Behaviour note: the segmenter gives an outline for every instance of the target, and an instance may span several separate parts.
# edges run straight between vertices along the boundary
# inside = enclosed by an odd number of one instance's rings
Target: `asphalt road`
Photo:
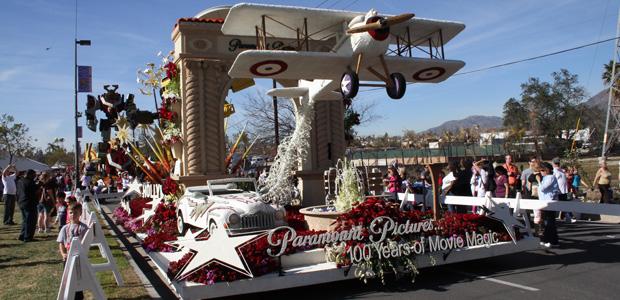
[[[614,224],[592,223],[583,221],[573,224],[559,224],[560,248],[532,251],[444,266],[422,269],[415,282],[411,283],[409,279],[391,280],[384,287],[378,280],[365,284],[357,279],[346,281],[243,296],[236,298],[285,299],[437,299],[565,299],[620,299],[620,225]]]

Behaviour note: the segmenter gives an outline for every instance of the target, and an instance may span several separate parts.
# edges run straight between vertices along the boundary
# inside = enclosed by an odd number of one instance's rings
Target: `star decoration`
[[[143,214],[138,217],[137,219],[143,219],[143,222],[146,223],[151,217],[155,215],[157,206],[159,205],[160,201],[158,200],[153,200],[147,204],[150,204],[152,208],[143,210]]]
[[[119,116],[116,121],[115,124],[118,128],[125,127],[127,127],[129,123],[126,117],[124,116]]]
[[[195,239],[179,240],[175,241],[178,246],[187,248],[193,253],[192,257],[177,276],[176,280],[182,280],[199,269],[214,262],[216,262],[233,270],[249,277],[253,276],[243,256],[239,254],[238,249],[249,243],[251,243],[265,234],[255,234],[239,236],[228,236],[225,230],[221,229],[217,229],[212,233],[208,239]]]
[[[116,139],[118,139],[121,144],[124,144],[128,142],[129,140],[130,135],[129,134],[129,127],[126,125],[120,125],[118,126],[118,130],[116,133]]]
[[[491,199],[488,199],[489,208],[485,207],[489,210],[488,217],[495,220],[499,221],[503,224],[511,238],[516,245],[516,239],[514,227],[525,228],[523,224],[516,219],[510,212],[509,206],[505,203],[498,204]]]
[[[164,242],[166,244],[174,247],[178,249],[179,250],[180,250],[184,247],[178,242],[188,241],[189,240],[194,240],[200,235],[207,230],[204,228],[202,229],[195,231],[197,232],[192,232],[190,228],[187,230],[184,236],[180,237],[176,240],[172,241]]]
[[[123,198],[124,198],[133,194],[137,194],[140,196],[142,193],[142,185],[137,178],[133,178],[135,179],[130,183],[128,185],[128,189],[123,196]]]

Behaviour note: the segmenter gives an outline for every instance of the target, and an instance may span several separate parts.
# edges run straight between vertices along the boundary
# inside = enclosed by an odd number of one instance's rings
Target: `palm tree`
[[[603,73],[601,77],[606,86],[607,85],[611,82],[611,74],[613,71],[614,65],[614,61],[610,59],[609,63],[603,65]],[[620,70],[616,69],[616,72],[620,71]]]

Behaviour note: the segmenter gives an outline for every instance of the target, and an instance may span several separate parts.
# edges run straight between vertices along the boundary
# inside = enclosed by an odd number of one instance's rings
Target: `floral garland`
[[[154,251],[161,252],[169,252],[173,251],[173,247],[165,243],[166,242],[177,240],[177,222],[176,207],[173,202],[160,202],[156,208],[155,215],[146,222],[142,228],[142,229],[147,235],[143,242],[144,249],[148,252]]]
[[[127,211],[123,208],[119,206],[115,209],[113,213],[113,217],[115,221],[115,224],[120,225],[127,231],[133,233],[137,232],[142,226],[142,220],[137,220],[131,217]]]
[[[347,253],[349,249],[358,245],[371,244],[370,235],[368,228],[373,220],[379,217],[388,217],[398,223],[417,222],[432,219],[432,212],[410,211],[401,211],[397,203],[392,203],[376,198],[369,198],[365,202],[358,204],[349,212],[338,217],[336,221],[336,231],[347,230],[357,226],[362,226],[363,241],[349,241],[345,243],[330,245],[326,248],[328,260],[336,263],[338,267],[351,265],[350,257]],[[434,230],[413,234],[396,236],[388,235],[386,241],[390,249],[397,249],[403,244],[425,237],[437,236],[444,237],[465,237],[465,233],[473,231],[484,232],[492,231],[500,233],[499,240],[504,241],[512,240],[501,223],[484,216],[473,214],[446,213],[442,219],[435,221]],[[385,273],[390,272],[397,276],[410,275],[413,283],[418,272],[413,255],[383,258],[379,255],[372,255],[370,260],[362,261],[356,265],[356,276],[365,282],[369,279],[379,277],[382,283],[385,284]],[[435,264],[434,257],[430,254],[431,264]],[[378,223],[379,228],[384,224]],[[521,238],[520,233],[516,238]]]
[[[174,249],[165,242],[177,240],[177,223],[176,208],[174,203],[164,202],[160,202],[156,208],[155,215],[144,224],[135,217],[132,218],[133,213],[139,208],[147,208],[143,199],[149,198],[136,198],[129,203],[132,210],[132,216],[122,207],[117,207],[112,214],[116,224],[123,226],[128,231],[134,233],[144,233],[148,236],[142,241],[143,248],[148,252],[154,251],[161,252],[170,252]]]
[[[170,145],[182,142],[181,133],[178,124],[178,117],[176,112],[174,112],[172,106],[178,102],[180,98],[180,75],[178,67],[174,62],[173,52],[169,52],[167,56],[163,56],[160,51],[157,56],[161,58],[162,63],[158,66],[152,63],[147,64],[147,68],[143,70],[138,70],[138,76],[137,81],[144,87],[139,90],[145,95],[153,95],[152,91],[160,91],[161,101],[161,107],[159,108],[160,124],[162,131],[163,141],[166,145]]]

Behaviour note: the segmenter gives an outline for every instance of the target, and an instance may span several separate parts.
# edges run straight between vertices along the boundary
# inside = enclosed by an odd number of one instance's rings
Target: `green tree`
[[[561,149],[566,148],[573,135],[576,122],[581,114],[580,105],[585,98],[585,89],[579,85],[577,75],[571,74],[566,68],[552,74],[553,82],[544,82],[537,78],[529,78],[527,82],[521,85],[521,100],[511,98],[504,105],[504,125],[517,137],[522,135],[525,130],[529,130],[534,137],[537,150],[539,149],[539,136],[544,140],[544,152],[560,155]]]
[[[16,156],[25,156],[25,154],[34,152],[34,149],[31,143],[32,139],[28,134],[29,129],[24,123],[16,123],[14,117],[7,114],[0,115],[0,155],[9,155],[9,164],[13,163],[13,158]]]
[[[58,162],[68,164],[72,164],[74,159],[73,154],[75,152],[70,152],[65,148],[64,143],[64,138],[55,138],[52,142],[48,144],[45,150],[43,157],[44,162],[50,166]]]
[[[610,60],[609,63],[605,64],[604,65],[604,70],[602,74],[602,79],[605,85],[609,85],[612,79],[612,74],[613,60]],[[617,74],[620,72],[619,68],[618,68],[620,64],[616,64],[615,70],[615,74]]]

